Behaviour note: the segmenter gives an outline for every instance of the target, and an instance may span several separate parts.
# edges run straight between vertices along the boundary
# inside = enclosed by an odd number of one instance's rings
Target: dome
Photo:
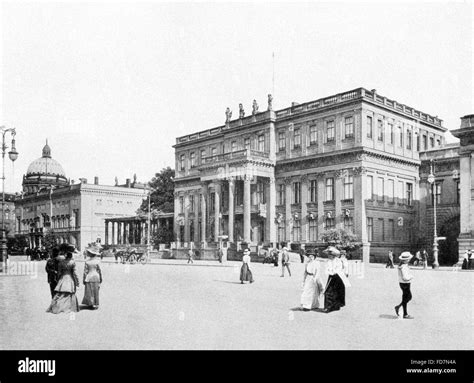
[[[26,175],[27,177],[33,175],[37,176],[40,175],[44,176],[49,175],[65,177],[65,173],[60,163],[55,160],[51,158],[51,150],[46,141],[46,144],[43,148],[42,155],[43,156],[35,160],[29,165]]]

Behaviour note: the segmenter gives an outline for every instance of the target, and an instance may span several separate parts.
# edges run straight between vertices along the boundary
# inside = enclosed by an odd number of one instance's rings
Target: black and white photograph
[[[388,375],[409,380],[473,381],[474,311],[474,174],[473,3],[469,1],[408,1],[214,2],[191,1],[98,2],[1,1],[0,6],[0,128],[2,143],[2,209],[0,228],[0,383],[40,379],[51,382],[93,364],[97,370],[140,365],[151,371],[157,360],[177,359],[173,351],[291,351],[266,361],[256,354],[220,356],[196,353],[178,358],[198,358],[210,369],[234,360],[232,369],[246,374],[252,362],[276,371],[292,351],[315,351],[292,358],[294,371],[313,361],[315,370],[362,366],[357,377],[372,376],[370,360]]]

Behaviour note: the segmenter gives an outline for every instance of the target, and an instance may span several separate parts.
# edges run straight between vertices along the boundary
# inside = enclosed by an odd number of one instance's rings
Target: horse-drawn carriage
[[[130,247],[115,247],[109,248],[101,249],[101,260],[105,256],[114,256],[116,261],[124,264],[127,263],[134,264],[138,262],[144,264],[148,262],[148,257],[145,251],[141,249]]]

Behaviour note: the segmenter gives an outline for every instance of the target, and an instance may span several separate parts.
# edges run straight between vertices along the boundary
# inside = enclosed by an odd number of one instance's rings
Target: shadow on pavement
[[[231,281],[219,280],[215,280],[213,281],[218,282],[232,284],[241,284],[241,282],[239,281]]]
[[[83,304],[79,305],[79,311],[87,310],[90,311],[95,311],[95,310],[92,306],[82,305]]]
[[[388,319],[399,319],[399,317],[395,315],[383,314],[379,315],[379,318]]]

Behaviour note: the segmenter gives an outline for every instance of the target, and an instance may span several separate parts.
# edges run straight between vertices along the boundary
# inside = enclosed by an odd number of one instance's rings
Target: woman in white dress
[[[319,299],[320,294],[322,293],[323,287],[319,277],[318,263],[316,262],[314,253],[309,253],[308,256],[309,260],[305,267],[304,277],[303,284],[303,292],[301,296],[301,305],[304,311],[309,311],[316,308],[319,308],[320,304]]]

